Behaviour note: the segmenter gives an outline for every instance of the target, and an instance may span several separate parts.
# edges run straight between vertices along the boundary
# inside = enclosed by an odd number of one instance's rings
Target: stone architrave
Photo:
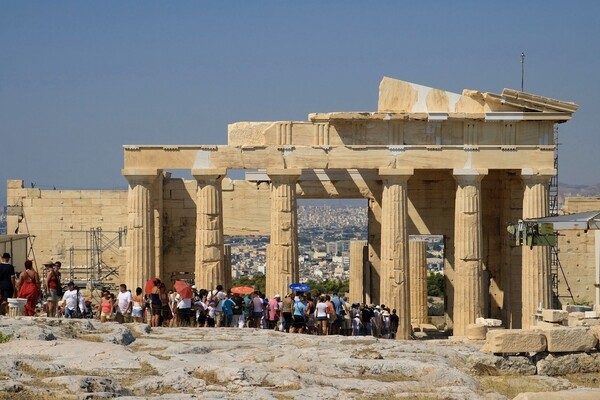
[[[222,200],[221,182],[226,175],[226,169],[213,169],[201,170],[195,169],[191,171],[197,182],[196,203],[197,207],[196,236],[195,283],[198,288],[214,289],[218,284],[225,284],[224,242],[223,229]]]
[[[409,240],[409,247],[410,304],[411,308],[411,324],[417,325],[428,323],[427,286],[427,270],[426,247],[427,242],[422,240]]]
[[[154,214],[152,194],[154,185],[157,179],[159,170],[155,169],[124,169],[121,174],[127,178],[129,184],[128,195],[128,224],[125,277],[124,282],[129,288],[142,287],[146,281],[154,277],[155,273],[155,245]]]
[[[455,222],[454,305],[454,336],[465,336],[468,325],[474,323],[478,317],[484,317],[484,299],[481,251],[482,246],[481,180],[487,174],[487,170],[454,170],[454,176],[457,182],[455,206]]]
[[[266,170],[271,180],[271,232],[270,243],[267,254],[268,258],[267,266],[266,293],[268,297],[289,292],[289,285],[299,281],[297,225],[297,213],[296,182],[302,171],[298,169],[282,169],[278,170]]]
[[[550,308],[550,254],[548,246],[535,246],[531,247],[523,245],[522,250],[522,328],[527,329],[532,327],[534,323],[534,317],[539,307]],[[523,201],[523,220],[548,216],[549,211],[548,192],[548,186],[551,178],[551,174],[538,174],[529,170],[522,170],[522,176],[525,186]]]
[[[357,240],[355,241],[350,241],[350,265],[349,269],[350,275],[349,283],[350,299],[351,302],[358,302],[363,303],[365,300],[365,286],[364,282],[365,270],[365,248],[367,245],[367,240]]]
[[[380,303],[397,310],[399,321],[397,339],[408,339],[411,333],[410,312],[410,290],[408,256],[407,211],[407,181],[415,171],[411,169],[380,169],[379,173],[383,182],[382,205],[381,238],[381,269],[380,292]]]

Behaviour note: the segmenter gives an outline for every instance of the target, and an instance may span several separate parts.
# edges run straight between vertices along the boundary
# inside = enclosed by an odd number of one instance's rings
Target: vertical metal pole
[[[521,54],[521,92],[525,91],[524,90],[524,67],[525,55],[523,51]]]

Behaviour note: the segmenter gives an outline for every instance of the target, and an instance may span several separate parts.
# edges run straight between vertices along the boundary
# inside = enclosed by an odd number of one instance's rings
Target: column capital
[[[389,177],[410,177],[414,175],[414,168],[379,168],[378,171],[379,176],[388,178]]]
[[[121,174],[130,182],[142,181],[143,182],[152,183],[160,174],[161,170],[154,168],[127,168],[121,170]]]
[[[203,180],[210,179],[219,180],[223,178],[227,175],[227,168],[214,168],[212,169],[192,169],[191,172],[192,176],[197,180]]]
[[[521,170],[521,177],[525,182],[536,183],[548,183],[549,180],[556,175],[557,172],[556,169],[541,169],[525,168]]]
[[[470,176],[481,176],[482,178],[487,175],[488,175],[488,169],[476,168],[478,169],[472,169],[468,168],[464,169],[455,168],[454,170],[453,168],[453,174],[455,177]]]

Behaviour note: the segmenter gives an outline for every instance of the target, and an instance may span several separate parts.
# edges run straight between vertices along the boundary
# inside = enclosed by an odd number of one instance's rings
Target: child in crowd
[[[209,303],[208,309],[207,322],[207,326],[210,327],[215,327],[215,303],[213,299]]]
[[[352,321],[352,332],[353,336],[359,336],[361,331],[362,323],[360,319],[360,315],[358,314],[356,314]]]

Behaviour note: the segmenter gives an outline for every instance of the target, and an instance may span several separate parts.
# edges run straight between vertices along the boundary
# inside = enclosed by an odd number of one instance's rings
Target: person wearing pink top
[[[269,310],[268,315],[268,329],[276,329],[278,321],[280,317],[280,308],[279,303],[282,297],[278,294],[269,300],[268,306]]]

